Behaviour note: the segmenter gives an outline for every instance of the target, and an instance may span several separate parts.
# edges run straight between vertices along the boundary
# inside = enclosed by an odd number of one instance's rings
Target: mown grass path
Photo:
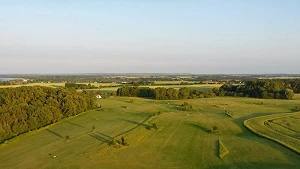
[[[246,120],[243,124],[250,130],[261,136],[279,143],[283,145],[300,154],[300,134],[299,130],[300,120],[290,120],[293,118],[300,118],[300,112],[295,112],[297,113],[289,113],[277,114],[265,116],[258,117]],[[276,121],[281,121],[281,123],[276,123]],[[295,127],[291,127],[291,125],[294,125]],[[286,127],[287,123],[289,127]]]

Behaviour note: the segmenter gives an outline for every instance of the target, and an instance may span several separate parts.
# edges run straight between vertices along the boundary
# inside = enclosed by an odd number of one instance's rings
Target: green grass
[[[136,98],[117,97],[109,99],[99,99],[103,109],[90,111],[69,119],[64,120],[52,126],[19,137],[0,146],[0,169],[20,168],[25,169],[34,168],[45,169],[62,168],[82,168],[86,169],[103,168],[107,169],[114,168],[128,168],[132,169],[149,168],[168,168],[189,169],[210,168],[214,169],[221,168],[263,168],[297,168],[300,164],[300,155],[270,140],[260,137],[246,129],[243,125],[244,120],[259,116],[271,114],[278,114],[290,111],[300,100],[268,100],[244,98],[215,98],[184,100],[164,101]],[[118,148],[109,146],[108,142],[113,139],[120,140],[123,135],[129,145]],[[222,140],[222,142],[230,152],[222,160],[219,156],[219,149],[218,140]],[[179,106],[186,101],[199,111],[186,112],[178,110]],[[157,123],[159,130],[148,130],[153,122]],[[214,133],[208,132],[214,124],[218,127],[218,132]],[[224,112],[224,108],[234,114],[234,118],[228,117]],[[161,114],[148,118],[154,113],[161,112]],[[65,142],[65,137],[70,135],[70,141]],[[91,130],[94,125],[96,130]],[[130,100],[135,100],[131,104]],[[260,104],[263,100],[264,104]]]
[[[273,140],[291,149],[300,154],[300,112],[296,112],[298,113],[285,113],[265,116],[249,119],[244,122],[244,124],[247,128],[256,133],[271,140]]]

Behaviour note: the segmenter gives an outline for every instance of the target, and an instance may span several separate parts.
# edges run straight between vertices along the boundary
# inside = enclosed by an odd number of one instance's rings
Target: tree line
[[[0,89],[0,143],[6,140],[28,131],[37,129],[44,126],[57,122],[63,118],[73,116],[85,111],[95,108],[95,97],[93,92],[78,92],[73,89],[62,88],[58,89],[38,86],[30,87],[6,88]]]
[[[297,85],[290,83],[293,81],[273,80],[256,80],[252,81],[248,81],[243,84],[245,85],[235,85],[225,84],[220,87],[218,93],[215,93],[219,96],[225,96],[246,97],[259,98],[266,99],[292,99],[294,95],[294,91],[296,92],[300,92],[297,88],[298,85],[299,85],[300,88],[299,82]]]
[[[99,88],[94,85],[92,85],[89,83],[90,84],[85,84],[71,83],[67,82],[66,84],[65,82],[65,87],[67,88],[82,89],[96,89]]]
[[[147,87],[129,86],[125,86],[117,90],[117,96],[141,97],[146,98],[150,98],[160,100],[170,100],[183,99],[202,98],[206,98],[218,96],[249,97],[255,98],[272,99],[292,99],[295,93],[300,93],[300,80],[250,80],[252,81],[247,81],[240,85],[224,84],[219,89],[217,88],[208,91],[204,91],[192,89],[186,87],[178,89],[172,88],[159,87],[154,89]]]
[[[204,98],[213,97],[217,95],[213,92],[213,90],[208,91],[204,91],[192,89],[186,87],[178,89],[172,88],[159,87],[154,89],[147,87],[127,86],[125,86],[121,88],[118,88],[116,95],[119,96],[140,97],[146,98],[150,98],[158,100],[170,100],[183,99],[200,98]]]

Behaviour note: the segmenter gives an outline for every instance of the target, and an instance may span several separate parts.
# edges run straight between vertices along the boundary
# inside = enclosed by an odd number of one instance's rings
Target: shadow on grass
[[[124,134],[129,132],[135,129],[140,126],[144,126],[146,129],[150,129],[152,127],[146,124],[143,124],[153,116],[149,115],[148,117],[141,122],[136,122],[131,120],[120,118],[119,119],[123,121],[131,123],[136,125],[136,126],[129,130],[117,135],[118,136],[114,136],[117,137]]]
[[[219,141],[217,139],[215,143],[216,147],[215,145],[216,149],[215,147],[215,156],[218,157],[219,157],[219,152],[220,154],[219,149],[220,148]]]
[[[108,143],[111,139],[107,139],[101,136],[103,134],[99,134],[98,132],[96,133],[88,133],[88,135],[104,143]]]
[[[140,126],[145,126],[145,128],[149,128],[150,130],[151,126],[144,124],[143,123],[150,119],[153,116],[149,116],[141,122],[137,122],[130,120],[119,118],[120,120],[131,123],[136,125],[136,126],[128,130],[116,135],[116,136],[113,137],[100,132],[99,131],[88,133],[88,135],[104,143],[109,143],[113,140],[135,129]]]
[[[51,87],[58,88],[63,88],[63,86],[55,85],[50,85]]]
[[[54,135],[58,137],[63,138],[60,134],[48,129],[45,130],[47,131]]]
[[[65,122],[78,127],[85,128],[82,126],[77,124],[67,121]]]
[[[142,122],[136,122],[131,120],[120,118],[120,120],[128,122],[136,125],[141,126],[148,127],[149,125],[143,123],[146,121],[146,120]],[[149,119],[148,117],[147,119]]]
[[[186,124],[191,126],[196,127],[196,128],[208,133],[212,132],[211,131],[211,130],[202,126],[195,124],[187,122]]]
[[[252,137],[256,135],[255,134],[247,129],[244,125],[244,121],[252,118],[262,116],[274,114],[278,114],[277,113],[271,112],[268,113],[258,113],[252,114],[245,116],[239,118],[233,119],[233,123],[234,123],[238,126],[240,127],[243,132],[236,135],[239,137],[246,138],[250,139],[251,138],[255,140],[259,140],[257,138],[259,137]]]
[[[97,133],[101,135],[110,139],[114,139],[114,138],[105,134],[101,133],[97,131]]]
[[[207,167],[210,169],[229,169],[233,168],[238,169],[290,169],[299,168],[299,166],[295,164],[281,163],[275,161],[273,162],[250,162],[238,163],[222,165]]]

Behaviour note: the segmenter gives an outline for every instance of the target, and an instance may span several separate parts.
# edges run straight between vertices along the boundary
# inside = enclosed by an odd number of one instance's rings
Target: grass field
[[[244,98],[214,98],[170,101],[161,101],[137,98],[116,97],[109,99],[99,99],[103,109],[90,111],[69,119],[64,120],[52,126],[39,131],[20,136],[6,144],[0,146],[0,169],[20,168],[24,169],[39,168],[43,169],[64,168],[84,169],[105,168],[137,168],[168,168],[189,169],[210,168],[214,169],[221,168],[264,168],[297,168],[300,164],[300,155],[277,143],[259,136],[246,129],[243,125],[244,120],[264,115],[277,114],[290,112],[300,100],[268,100]],[[115,139],[120,140],[123,135],[129,145],[117,148],[108,144],[110,140]],[[179,111],[180,105],[186,101],[198,111]],[[219,155],[219,139],[229,152],[222,160]],[[157,123],[159,130],[148,130],[153,122]],[[209,132],[214,124],[218,127],[218,131],[213,133]],[[230,111],[234,118],[229,117],[224,113],[224,109]],[[65,142],[65,137],[70,135],[70,141]],[[162,115],[149,116],[160,111]],[[91,130],[94,125],[96,130]]]
[[[246,120],[244,123],[246,127],[250,129],[252,131],[262,136],[275,141],[291,149],[300,154],[300,112],[295,112],[297,113],[287,113],[271,115],[259,117],[254,118]]]
[[[52,87],[57,88],[64,87],[65,85],[65,83],[28,83],[30,84],[15,85],[8,85],[0,86],[0,88],[5,88],[14,87],[29,86],[41,86]]]

